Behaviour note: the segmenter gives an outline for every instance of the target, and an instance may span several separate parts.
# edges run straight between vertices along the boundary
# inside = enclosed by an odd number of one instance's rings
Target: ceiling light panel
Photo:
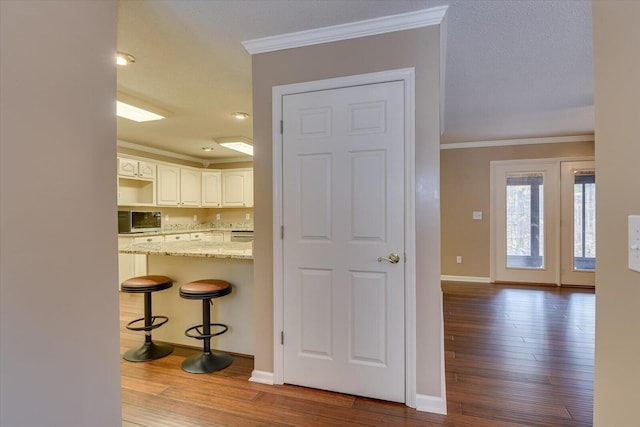
[[[143,122],[159,120],[166,118],[161,115],[127,104],[121,101],[116,101],[116,112],[117,116],[138,122]]]
[[[223,147],[231,149],[248,155],[253,156],[253,146],[244,142],[222,142],[218,144]]]

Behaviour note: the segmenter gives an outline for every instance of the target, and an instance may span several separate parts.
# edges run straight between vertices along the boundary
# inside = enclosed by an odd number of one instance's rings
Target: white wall
[[[640,415],[638,411],[640,375],[640,323],[638,309],[640,302],[640,273],[628,269],[627,217],[631,214],[640,214],[640,65],[640,1],[593,1],[594,38],[595,122],[597,189],[596,351],[594,425],[599,427],[620,426],[640,426]]]
[[[1,0],[0,5],[0,303],[0,425],[8,427],[18,426],[111,427],[121,424],[118,319],[115,164],[116,148],[115,94],[116,90],[115,54],[117,1],[69,1],[59,0],[25,1]]]

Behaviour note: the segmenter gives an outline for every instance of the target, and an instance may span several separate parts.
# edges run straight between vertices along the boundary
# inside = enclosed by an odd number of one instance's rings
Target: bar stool
[[[208,373],[224,369],[232,363],[232,356],[226,353],[211,351],[210,344],[211,338],[227,332],[228,326],[224,324],[210,322],[210,305],[213,305],[212,299],[219,298],[229,294],[232,290],[230,283],[222,280],[210,279],[205,279],[187,283],[180,288],[180,296],[185,299],[202,300],[202,310],[203,320],[201,325],[193,326],[185,331],[185,335],[192,338],[203,340],[204,344],[203,353],[190,356],[185,359],[182,364],[182,369],[191,373]],[[219,331],[212,333],[211,331],[211,326],[219,327]]]
[[[167,343],[157,342],[153,342],[151,331],[161,326],[168,321],[168,317],[164,316],[152,316],[151,293],[166,289],[171,288],[173,284],[173,280],[169,277],[156,275],[149,275],[130,278],[121,284],[121,291],[131,293],[144,293],[144,317],[129,322],[126,326],[127,329],[135,331],[145,331],[145,341],[143,345],[137,348],[131,349],[124,353],[123,359],[133,362],[143,362],[158,359],[166,356],[173,351],[173,346]],[[144,322],[144,326],[135,326],[139,322]]]

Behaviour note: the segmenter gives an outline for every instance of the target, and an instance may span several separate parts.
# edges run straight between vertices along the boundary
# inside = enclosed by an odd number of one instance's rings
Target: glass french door
[[[588,285],[593,286],[595,281],[596,245],[596,230],[595,226],[596,212],[596,195],[595,162],[591,161],[583,161],[581,162],[562,162],[561,168],[561,283],[568,285]]]
[[[595,177],[595,161],[571,161],[561,162],[555,159],[531,161],[491,162],[492,194],[492,210],[491,214],[492,236],[491,277],[493,281],[594,286],[595,282],[596,241],[595,218],[595,200],[596,196]]]
[[[558,163],[551,161],[534,161],[530,162],[492,162],[492,226],[493,230],[492,279],[497,282],[558,283],[558,246],[555,240],[558,233],[560,211],[557,201],[559,197],[558,172]]]

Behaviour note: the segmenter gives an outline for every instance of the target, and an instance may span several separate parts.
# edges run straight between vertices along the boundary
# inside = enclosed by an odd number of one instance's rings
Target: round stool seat
[[[180,287],[180,297],[187,299],[201,299],[199,300],[218,298],[230,294],[232,290],[231,284],[223,280],[211,279],[205,279],[188,283]]]
[[[170,288],[173,284],[173,280],[167,276],[155,275],[149,275],[145,276],[139,276],[128,279],[121,284],[121,291],[126,292],[134,293],[153,292]]]

